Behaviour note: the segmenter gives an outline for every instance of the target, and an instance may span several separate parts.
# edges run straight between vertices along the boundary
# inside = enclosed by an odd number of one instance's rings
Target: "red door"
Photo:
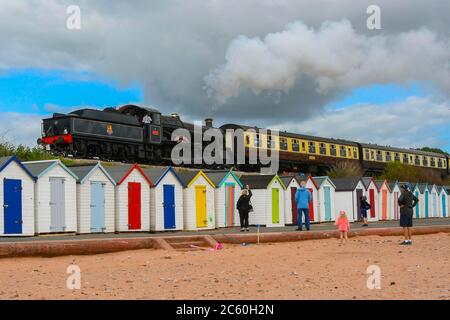
[[[313,190],[314,189],[310,188],[309,189],[311,196],[311,201],[309,205],[309,209],[310,221],[314,221],[314,207],[313,202],[314,204],[313,194]]]
[[[297,224],[298,222],[297,204],[296,203],[295,197],[297,189],[296,187],[291,187],[291,204],[292,218],[292,222],[293,224]]]
[[[129,182],[128,185],[128,226],[129,230],[137,230],[141,229],[141,183]]]
[[[370,189],[369,194],[370,192],[370,203],[371,207],[370,212],[370,216],[371,218],[375,218],[376,207],[374,193],[374,189]]]

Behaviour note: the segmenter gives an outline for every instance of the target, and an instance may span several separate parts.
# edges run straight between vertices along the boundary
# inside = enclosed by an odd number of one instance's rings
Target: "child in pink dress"
[[[344,210],[342,210],[341,209],[340,214],[335,224],[340,232],[340,241],[342,245],[343,241],[348,239],[348,232],[350,228],[350,224],[348,219]]]

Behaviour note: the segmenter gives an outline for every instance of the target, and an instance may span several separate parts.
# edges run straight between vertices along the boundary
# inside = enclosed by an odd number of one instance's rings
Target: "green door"
[[[272,223],[274,224],[278,224],[279,222],[279,189],[277,188],[273,188],[272,191]]]

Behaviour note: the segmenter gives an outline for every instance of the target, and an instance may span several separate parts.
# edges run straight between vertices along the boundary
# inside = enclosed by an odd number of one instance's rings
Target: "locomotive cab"
[[[119,113],[130,115],[136,117],[143,128],[144,138],[144,143],[156,144],[160,144],[162,141],[162,133],[161,114],[158,110],[151,108],[144,107],[140,107],[135,105],[127,105],[118,109]]]

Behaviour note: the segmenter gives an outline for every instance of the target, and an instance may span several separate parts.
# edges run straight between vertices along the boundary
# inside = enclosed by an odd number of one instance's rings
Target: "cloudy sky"
[[[0,0],[0,135],[17,142],[33,145],[40,134],[40,120],[54,112],[64,112],[83,107],[101,108],[129,103],[153,106],[165,113],[177,112],[185,119],[192,121],[212,116],[216,125],[230,122],[248,124],[322,136],[407,147],[435,146],[450,151],[450,4],[449,0],[370,0],[160,0],[107,1],[19,0]],[[367,6],[377,4],[381,10],[381,30],[367,29]],[[81,30],[67,29],[67,7],[77,4],[81,11]]]

